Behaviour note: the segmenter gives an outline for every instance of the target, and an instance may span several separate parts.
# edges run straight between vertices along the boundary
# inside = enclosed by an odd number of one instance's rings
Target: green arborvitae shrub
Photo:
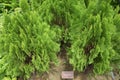
[[[111,5],[111,0],[103,1],[105,0],[96,0],[98,1],[92,0],[73,0],[75,1],[69,0],[56,0],[49,0],[51,1],[45,0],[47,1],[43,1],[41,6],[42,6],[39,10],[44,13],[42,13],[43,20],[47,22],[51,25],[62,27],[62,40],[68,44],[63,45],[67,48],[68,48],[68,58],[70,62],[73,66],[75,70],[82,71],[86,69],[88,65],[93,65],[94,71],[96,73],[101,74],[107,71],[108,70],[110,70],[110,61],[111,59],[115,54],[114,50],[112,49],[111,38],[115,31],[115,26],[113,20],[115,13],[112,6]],[[44,6],[47,5],[46,7]],[[49,15],[51,16],[46,16]]]
[[[111,0],[19,0],[19,2],[14,2],[20,4],[15,7],[9,9],[13,11],[12,12],[8,14],[5,9],[1,11],[4,11],[3,16],[4,19],[2,27],[0,29],[0,79],[8,77],[9,79],[11,78],[15,79],[15,77],[22,77],[25,79],[29,78],[32,73],[36,71],[40,73],[48,71],[51,62],[52,63],[56,64],[58,62],[57,59],[57,53],[59,52],[60,48],[65,48],[67,51],[67,60],[68,58],[70,64],[72,65],[74,70],[79,71],[83,71],[90,65],[92,65],[94,73],[98,74],[102,74],[107,71],[111,69],[110,64],[111,60],[115,54],[114,48],[115,50],[116,46],[117,45],[113,45],[111,42],[112,37],[115,32],[116,25],[117,27],[118,25],[118,19],[114,10],[114,9],[111,4]],[[11,1],[15,1],[17,0],[13,0]],[[6,8],[1,8],[4,9]],[[60,43],[61,40],[61,45]]]
[[[111,42],[111,38],[113,34],[115,31],[115,26],[113,20],[114,14],[115,16],[114,11],[111,5],[110,4],[111,0],[89,0],[86,5],[84,0],[79,0],[78,2],[77,0],[75,4],[71,4],[71,6],[73,9],[69,18],[70,21],[69,34],[70,37],[69,37],[71,45],[71,47],[67,50],[69,51],[68,54],[70,64],[72,64],[74,69],[74,70],[83,71],[90,65],[94,67],[93,68],[94,73],[101,74],[102,74],[107,71],[111,69],[110,66],[110,61],[115,54],[115,53],[112,47],[113,47]]]
[[[45,72],[48,71],[49,67],[51,62],[55,64],[59,63],[58,62],[56,53],[58,53],[60,49],[59,40],[57,36],[56,31],[51,28],[51,24],[50,26],[46,21],[43,21],[41,15],[39,14],[39,10],[32,10],[31,6],[30,6],[26,0],[20,0],[19,5],[20,6],[17,10],[10,14],[4,13],[4,20],[2,30],[0,36],[1,37],[0,40],[0,79],[5,78],[3,77],[7,76],[11,78],[18,77],[24,77],[25,79],[29,78],[32,73],[36,71],[39,73]]]
[[[116,32],[112,38],[113,49],[115,50],[116,54],[111,61],[115,70],[116,68],[119,72],[120,74],[120,27],[119,29],[120,25],[120,14],[116,14],[118,15],[115,15],[113,21],[114,19],[114,23],[116,26]],[[115,10],[117,11],[116,12],[118,13],[119,8]]]

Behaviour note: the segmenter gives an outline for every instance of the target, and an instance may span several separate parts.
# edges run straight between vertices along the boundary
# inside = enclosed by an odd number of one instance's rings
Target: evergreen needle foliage
[[[59,63],[58,62],[56,53],[59,52],[60,47],[59,46],[58,40],[56,38],[56,32],[50,28],[52,27],[44,21],[42,19],[40,15],[39,16],[39,11],[35,10],[31,10],[30,6],[27,2],[26,0],[20,0],[20,2],[18,10],[10,14],[4,13],[4,21],[1,33],[0,46],[0,79],[4,78],[4,76],[7,76],[11,78],[18,77],[23,77],[26,79],[30,77],[31,73],[35,72],[36,71],[40,73],[48,71],[50,63],[52,62],[55,64]]]
[[[70,64],[72,64],[74,68],[74,70],[83,71],[89,66],[93,66],[93,69],[94,73],[101,74],[102,74],[107,71],[110,70],[110,61],[115,54],[115,53],[112,47],[113,47],[111,42],[111,38],[113,34],[115,31],[115,27],[114,23],[113,18],[115,14],[113,9],[111,5],[110,4],[111,0],[91,0],[88,2],[86,1],[87,4],[86,5],[84,0],[81,0],[77,2],[78,3],[72,5],[72,8],[74,8],[72,15],[69,20],[70,20],[71,24],[70,22],[69,33],[71,46],[69,50],[68,48],[69,53],[68,53]]]
[[[110,65],[112,60],[116,60],[116,59],[112,57],[118,55],[114,53],[119,53],[119,47],[118,45],[120,40],[118,37],[120,29],[119,28],[120,23],[120,19],[118,14],[119,8],[115,6],[112,4],[113,0],[18,0],[20,1],[12,0],[8,1],[6,0],[5,2],[1,1],[4,3],[9,3],[12,7],[7,8],[7,10],[5,10],[6,8],[2,5],[1,11],[2,11],[3,16],[0,20],[4,20],[4,21],[0,23],[0,80],[4,79],[13,80],[17,78],[15,77],[23,77],[24,79],[28,79],[32,73],[36,72],[39,73],[47,72],[49,69],[51,63],[57,64],[58,63],[57,54],[60,50],[60,48],[65,48],[67,52],[67,60],[68,58],[70,64],[72,65],[74,70],[79,71],[83,71],[89,67],[90,66],[92,66],[94,74],[102,74],[111,69]],[[117,44],[113,44],[116,42],[117,40]],[[9,12],[12,11],[11,13]]]
[[[18,0],[0,0],[0,13],[2,13],[6,10],[9,10],[7,11],[12,12],[18,5]]]
[[[114,20],[114,22],[116,26],[116,32],[112,38],[113,49],[115,50],[116,54],[113,58],[111,62],[113,63],[113,66],[115,70],[116,68],[119,72],[120,75],[120,27],[119,29],[120,25],[120,14],[117,15],[115,15]],[[118,13],[119,8],[116,12]]]

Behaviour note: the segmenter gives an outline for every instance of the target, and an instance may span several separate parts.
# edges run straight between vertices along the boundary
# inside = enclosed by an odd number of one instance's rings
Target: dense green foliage
[[[48,71],[50,63],[52,62],[55,64],[59,63],[58,62],[56,53],[59,52],[60,47],[59,46],[58,40],[55,31],[51,29],[51,26],[46,23],[46,22],[42,20],[40,14],[39,16],[39,12],[34,10],[30,10],[28,3],[23,0],[21,0],[19,10],[16,11],[10,14],[8,14],[4,13],[4,22],[2,30],[0,46],[0,79],[1,79],[5,76],[9,76],[12,78],[19,76],[26,77],[24,78],[29,78],[31,74],[32,73],[36,71],[40,73],[47,71]]]
[[[120,31],[119,27],[120,23],[120,16],[118,13],[119,9],[118,4],[113,4],[117,1],[111,0],[19,0],[19,2],[15,0],[4,0],[2,1],[2,6],[0,9],[3,15],[0,19],[3,22],[0,22],[0,80],[4,78],[8,77],[8,79],[16,79],[16,77],[21,77],[25,79],[28,79],[32,73],[36,72],[39,73],[47,72],[49,69],[51,63],[57,64],[58,62],[57,58],[57,54],[60,50],[60,48],[65,48],[67,52],[67,58],[69,62],[73,67],[73,70],[79,71],[83,71],[91,65],[94,73],[98,74],[102,74],[107,71],[111,70],[111,62],[118,61],[120,57],[120,46],[119,48],[120,40],[120,36],[119,38]],[[8,4],[11,6],[4,5],[3,4]]]
[[[6,10],[10,12],[12,12],[18,5],[18,1],[16,0],[0,0],[0,13],[4,12]]]
[[[120,74],[120,27],[119,29],[120,25],[120,14],[116,15],[114,18],[114,22],[116,26],[116,32],[112,38],[112,42],[114,50],[115,50],[116,54],[113,58],[111,62],[112,62],[114,68],[118,70]]]
[[[75,15],[70,18],[71,22],[72,22],[69,29],[70,38],[71,46],[68,53],[70,62],[73,66],[75,70],[82,71],[88,67],[86,66],[92,65],[95,73],[102,74],[110,69],[110,61],[115,54],[114,55],[114,51],[112,48],[111,39],[112,35],[115,31],[115,26],[113,20],[114,15],[115,15],[112,7],[110,4],[110,0],[93,0],[89,1],[89,2],[88,6],[85,5],[84,0],[81,0],[81,1],[74,5],[74,11],[73,15]],[[80,5],[82,6],[79,6]]]

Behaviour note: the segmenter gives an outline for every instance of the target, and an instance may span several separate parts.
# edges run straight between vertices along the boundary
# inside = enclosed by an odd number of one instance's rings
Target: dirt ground
[[[67,62],[66,64],[65,59],[63,59],[59,58],[60,64],[57,66],[52,66],[49,72],[50,73],[46,73],[40,77],[39,77],[35,75],[34,74],[30,80],[69,80],[67,79],[61,79],[61,75],[62,71],[67,71],[71,70],[71,69],[70,65],[67,65],[66,67]],[[98,75],[96,76],[91,74],[83,73],[79,73],[75,72],[74,75],[74,79],[72,80],[120,80],[120,75],[116,74],[115,75],[115,79],[112,79],[111,74],[110,73],[103,75]]]

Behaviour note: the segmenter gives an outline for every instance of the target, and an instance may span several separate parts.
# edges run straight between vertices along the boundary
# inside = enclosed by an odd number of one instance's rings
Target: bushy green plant
[[[115,70],[116,68],[119,72],[120,73],[119,69],[120,71],[120,36],[119,38],[120,34],[120,30],[119,25],[120,27],[120,14],[119,14],[115,16],[114,19],[114,23],[116,26],[116,32],[112,38],[113,49],[115,50],[116,54],[111,61]]]
[[[3,79],[10,78],[17,79],[14,77],[22,77],[25,79],[29,78],[32,73],[36,71],[40,73],[48,71],[51,62],[52,63],[56,64],[58,62],[57,59],[57,54],[60,50],[60,48],[66,48],[67,52],[67,57],[74,70],[80,71],[84,71],[89,65],[92,65],[94,73],[98,74],[102,74],[107,71],[111,69],[110,65],[111,60],[115,55],[116,51],[113,50],[115,50],[119,51],[119,46],[111,44],[111,39],[116,40],[119,42],[118,34],[117,36],[115,33],[116,26],[118,29],[119,23],[119,16],[116,16],[116,11],[114,11],[114,9],[111,4],[111,0],[19,0],[19,4],[13,11],[15,12],[9,13],[4,10],[3,17],[4,15],[3,20],[4,19],[2,27],[0,29],[0,79],[5,78]],[[113,33],[115,38],[113,39]],[[17,0],[13,0],[11,1],[15,1]],[[114,40],[113,43],[115,42]]]
[[[31,74],[35,71],[39,72],[40,73],[48,71],[49,67],[51,62],[55,64],[59,63],[58,62],[56,53],[59,52],[60,48],[59,42],[57,38],[58,38],[56,33],[46,21],[43,21],[41,15],[39,14],[39,10],[32,10],[31,7],[26,0],[20,0],[20,7],[14,12],[9,14],[5,13],[4,14],[4,20],[3,25],[0,42],[0,79],[4,78],[6,76],[11,77],[9,78],[20,77],[29,78]]]
[[[111,5],[110,4],[111,0],[89,0],[91,1],[87,2],[87,5],[86,5],[84,0],[79,0],[81,1],[76,2],[76,4],[71,4],[71,6],[73,9],[69,20],[70,20],[71,24],[70,22],[69,33],[71,46],[68,53],[70,64],[72,64],[74,68],[74,70],[83,71],[88,67],[86,66],[92,65],[94,73],[101,74],[102,74],[107,71],[110,70],[110,61],[115,54],[115,53],[112,47],[111,38],[113,34],[115,31],[115,26],[113,20],[113,18],[115,14],[113,9]]]

